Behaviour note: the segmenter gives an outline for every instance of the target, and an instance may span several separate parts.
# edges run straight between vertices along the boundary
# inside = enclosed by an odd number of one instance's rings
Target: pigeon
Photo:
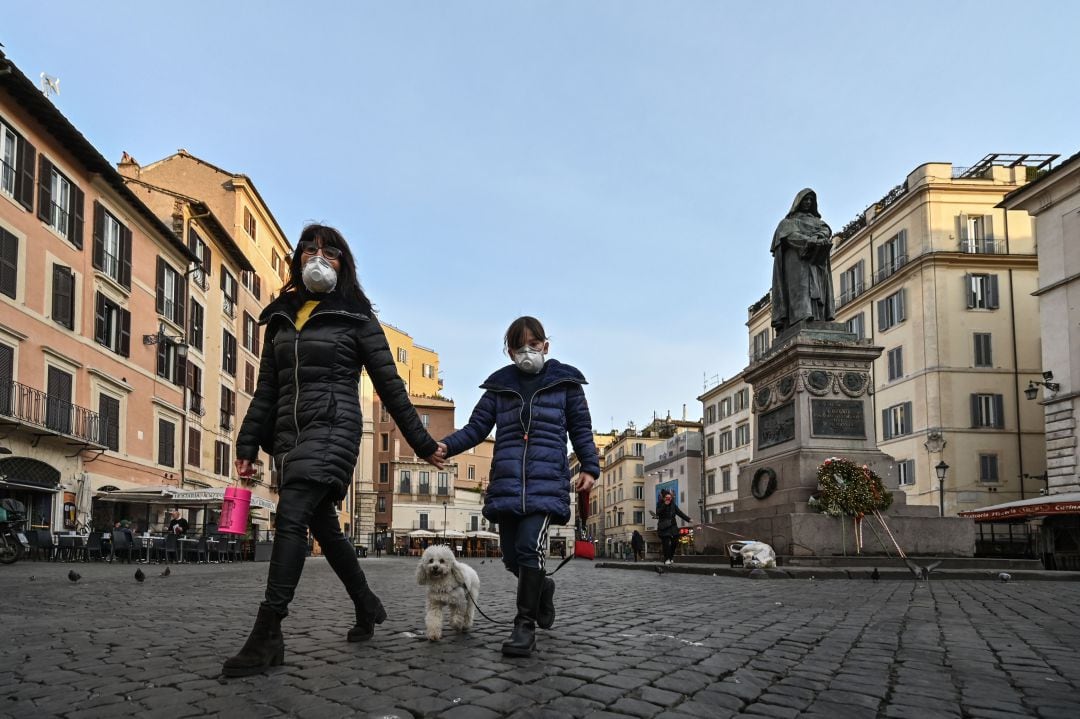
[[[160,574],[161,577],[166,577],[170,576],[171,572],[171,570],[167,565],[164,570]]]
[[[873,581],[875,582],[879,581],[880,577],[879,569],[875,567],[872,572],[870,576]]]
[[[931,563],[925,566],[920,566],[913,561],[905,557],[904,559],[905,563],[914,576],[916,580],[921,579],[928,582],[930,573],[940,565],[944,560],[939,560]]]
[[[67,578],[72,582],[77,582],[81,579],[81,575],[76,572],[73,569],[68,572]]]
[[[1010,581],[1012,577],[1009,573],[1004,572],[1000,572],[997,576],[998,580],[1004,583]]]
[[[35,581],[36,578],[35,575],[30,575],[29,577],[29,581]]]
[[[134,577],[138,583],[142,583],[145,579],[145,575],[142,570],[137,568],[136,573],[135,571]]]
[[[655,567],[656,573],[659,575],[663,575],[664,571],[662,567],[658,565],[658,566]]]

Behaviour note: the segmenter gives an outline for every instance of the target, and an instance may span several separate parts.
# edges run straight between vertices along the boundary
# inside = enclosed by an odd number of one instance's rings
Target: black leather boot
[[[225,677],[240,677],[261,673],[269,667],[282,665],[284,660],[284,644],[280,624],[283,617],[267,607],[260,606],[254,626],[244,646],[237,655],[225,661],[222,672]]]
[[[536,625],[543,629],[550,629],[554,623],[555,617],[555,610],[553,599],[555,588],[555,583],[551,577],[545,576],[544,575]]]
[[[502,646],[502,655],[529,658],[535,647],[535,632],[541,594],[545,577],[543,571],[538,569],[520,568],[517,589],[517,611],[511,636]]]
[[[381,624],[386,619],[387,614],[380,600],[371,590],[361,573],[360,582],[348,588],[350,596],[353,600],[355,611],[355,625],[348,631],[347,640],[353,642],[363,641],[372,638],[375,624]]]

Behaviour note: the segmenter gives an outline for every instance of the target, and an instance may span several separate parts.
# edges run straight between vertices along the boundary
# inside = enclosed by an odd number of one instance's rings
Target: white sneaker
[[[665,565],[669,565],[673,564],[673,560],[669,559],[667,560],[665,560]]]

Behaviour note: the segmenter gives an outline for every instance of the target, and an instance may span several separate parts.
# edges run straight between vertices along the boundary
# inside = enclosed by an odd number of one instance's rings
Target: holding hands
[[[445,467],[447,456],[447,446],[442,442],[437,442],[437,451],[424,459],[426,461],[439,469],[443,469]]]

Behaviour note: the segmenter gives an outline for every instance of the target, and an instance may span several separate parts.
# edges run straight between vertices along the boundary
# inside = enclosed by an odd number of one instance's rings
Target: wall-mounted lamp
[[[166,344],[176,346],[177,354],[181,359],[186,358],[189,345],[187,344],[183,335],[171,336],[165,334],[162,328],[157,333],[153,334],[143,335],[143,345],[149,345]]]
[[[1025,395],[1028,400],[1034,400],[1037,396],[1039,386],[1044,386],[1048,392],[1056,392],[1060,390],[1060,384],[1052,381],[1053,377],[1052,371],[1046,371],[1042,373],[1044,381],[1040,382],[1036,381],[1029,381],[1029,385],[1024,391]]]

